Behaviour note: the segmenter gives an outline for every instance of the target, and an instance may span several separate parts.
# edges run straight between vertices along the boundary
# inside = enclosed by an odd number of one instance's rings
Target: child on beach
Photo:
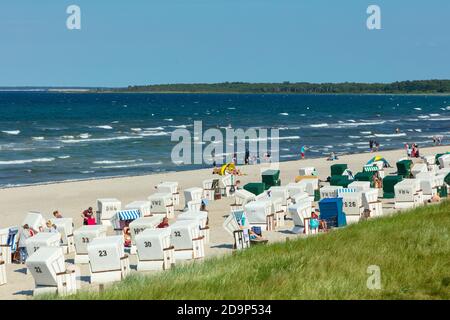
[[[300,150],[301,155],[301,159],[304,159],[305,157],[305,146],[302,146]]]

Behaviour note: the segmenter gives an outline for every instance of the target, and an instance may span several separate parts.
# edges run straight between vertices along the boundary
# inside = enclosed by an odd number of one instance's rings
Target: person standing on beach
[[[301,159],[304,159],[305,157],[305,146],[302,146],[300,150],[301,155]]]
[[[371,139],[370,138],[369,143],[370,152],[373,152],[374,141]]]
[[[248,165],[249,163],[249,161],[250,155],[248,147],[245,152],[245,165]]]
[[[18,248],[20,256],[20,258],[19,262],[23,264],[25,263],[27,258],[28,258],[28,253],[26,247],[26,240],[31,237],[34,236],[35,232],[32,228],[30,228],[28,224],[23,225],[23,226],[19,236],[18,244]]]

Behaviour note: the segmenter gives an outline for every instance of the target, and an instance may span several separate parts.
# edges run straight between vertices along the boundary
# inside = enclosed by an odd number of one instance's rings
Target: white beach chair
[[[336,198],[337,196],[337,190],[341,188],[342,187],[336,186],[325,186],[321,188],[320,189],[320,197],[321,199],[330,198]]]
[[[343,188],[345,189],[339,189],[337,195],[343,198],[343,210],[346,216],[347,224],[359,222],[361,218],[364,211],[364,207],[362,201],[362,192],[358,192],[354,189]],[[345,192],[339,193],[339,192],[343,190],[353,190],[353,192]]]
[[[43,247],[29,256],[25,264],[35,280],[35,288],[32,295],[57,293],[59,295],[68,295],[76,293],[77,289],[77,277],[79,274],[73,266],[67,266],[65,262],[62,248],[56,247]]]
[[[250,226],[256,226],[268,231],[274,230],[275,226],[275,222],[274,215],[272,212],[272,202],[269,200],[259,200],[248,203],[244,207],[244,211],[247,217]]]
[[[175,264],[174,250],[174,246],[171,245],[171,230],[169,226],[168,228],[156,229],[147,229],[136,236],[137,258],[138,258],[137,267],[138,272],[139,271],[166,270],[171,268],[172,264]]]
[[[197,259],[205,257],[204,244],[204,238],[200,236],[200,232],[197,221],[187,220],[182,221],[177,221],[171,225],[171,242],[175,249],[174,258],[175,256],[175,261]]]
[[[158,193],[168,193],[172,194],[172,202],[174,206],[178,206],[180,203],[180,199],[179,186],[178,182],[163,182],[159,184],[156,186]]]
[[[413,165],[411,169],[411,172],[414,178],[416,177],[418,173],[424,173],[428,172],[428,168],[427,164],[423,163],[417,163]]]
[[[22,222],[21,227],[23,227],[26,223],[31,228],[37,232],[40,232],[40,229],[44,228],[46,222],[42,215],[38,212],[29,212],[27,214]]]
[[[112,220],[116,215],[117,212],[121,210],[121,201],[118,200],[114,198],[104,198],[100,199],[97,199],[97,220],[96,218],[97,224],[101,224],[111,228],[112,225]]]
[[[431,198],[437,194],[437,188],[440,186],[438,177],[434,174],[430,172],[421,172],[416,175],[416,179],[420,181],[420,188],[423,192],[423,200],[426,201],[430,200]]]
[[[395,198],[395,202],[394,207],[397,209],[406,209],[416,207],[423,204],[423,193],[420,187],[420,180],[416,179],[405,179],[395,185],[394,188]]]
[[[174,217],[174,208],[172,194],[170,193],[160,193],[158,192],[148,197],[148,201],[149,200],[151,204],[151,208],[150,210],[152,215],[162,215],[170,219]]]
[[[6,268],[6,264],[4,260],[1,259],[3,258],[0,254],[0,286],[6,284],[7,282]]]
[[[33,236],[27,239],[26,239],[25,243],[28,254],[30,255],[39,250],[40,248],[45,247],[61,247],[61,235],[59,232],[55,233],[41,232]]]
[[[219,187],[223,196],[227,197],[231,196],[234,192],[234,176],[230,174],[226,174],[226,175],[221,177],[219,180]]]
[[[210,234],[210,230],[208,224],[207,226],[208,218],[208,212],[204,211],[186,211],[178,215],[177,220],[178,221],[188,220],[192,220],[197,221],[200,231],[200,236],[204,236],[204,242],[205,244],[209,243]]]
[[[310,218],[312,209],[311,203],[304,202],[302,203],[293,204],[288,207],[288,211],[293,219],[294,225],[293,229],[290,231],[295,234],[300,234],[305,232],[305,225],[306,227],[305,220],[306,218]]]
[[[305,193],[306,191],[313,199],[311,200],[314,200],[315,190],[318,190],[319,188],[319,179],[317,178],[313,179],[304,179],[298,182],[299,186],[304,186]]]
[[[151,215],[151,205],[150,201],[135,201],[126,205],[125,208],[127,210],[139,210],[141,213],[141,217],[146,217]]]
[[[97,238],[101,238],[106,237],[107,227],[103,225],[86,225],[74,230],[74,242],[76,254],[74,260],[76,264],[89,264],[89,258],[88,254],[87,245]]]
[[[357,191],[362,192],[370,189],[371,182],[367,181],[354,181],[348,185],[348,188],[353,189],[354,189]]]
[[[193,187],[184,190],[185,205],[185,209],[189,207],[189,202],[196,203],[201,203],[203,193],[203,189],[198,187]]]
[[[87,249],[89,257],[90,273],[90,282],[102,284],[122,280],[130,273],[129,259],[124,250],[124,240],[122,236],[109,236],[102,238],[95,238],[92,242],[88,244]]]
[[[117,212],[115,217],[111,220],[114,231],[116,235],[123,235],[123,231],[127,224],[128,224],[135,220],[140,218],[142,214],[140,210],[138,209],[128,209],[124,210],[121,210]]]
[[[0,229],[0,261],[2,261],[6,264],[7,263],[11,263],[11,251],[9,243],[8,245],[9,232],[9,228],[2,228],[4,229]],[[2,268],[1,265],[0,268]],[[3,267],[4,269],[4,264]]]
[[[252,193],[248,191],[243,189],[240,189],[235,191],[234,196],[235,200],[233,204],[230,205],[231,209],[231,212],[239,211],[243,210],[243,206],[248,203],[252,201],[255,201],[255,195]]]
[[[439,166],[441,168],[439,169],[450,168],[450,154],[445,154],[438,158],[439,162]]]
[[[364,207],[365,211],[366,209],[370,211],[370,217],[375,217],[382,216],[383,212],[382,202],[378,200],[379,192],[379,190],[375,188],[370,188],[367,190],[362,191],[362,203]]]
[[[56,225],[57,229],[61,236],[61,247],[62,247],[65,254],[71,253],[75,251],[73,232],[73,219],[71,218],[55,218],[51,219],[52,223]]]
[[[238,212],[232,212],[225,220],[223,224],[223,228],[233,237],[234,241],[233,249],[240,250],[245,249],[250,247],[251,242],[250,241],[249,229],[248,225],[246,226],[240,226],[236,218],[236,214],[244,215],[246,214],[242,211]]]
[[[142,217],[135,220],[129,224],[132,245],[130,249],[130,254],[136,254],[136,238],[139,234],[148,229],[155,229],[161,222],[163,218],[162,215],[153,215],[155,216]]]
[[[317,176],[318,174],[316,168],[312,167],[303,167],[299,169],[299,175],[302,176]]]

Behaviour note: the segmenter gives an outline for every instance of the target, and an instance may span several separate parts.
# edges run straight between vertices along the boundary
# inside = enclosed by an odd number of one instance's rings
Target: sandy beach
[[[189,187],[197,186],[201,187],[202,181],[212,177],[212,169],[201,169],[203,170],[176,172],[141,176],[40,185],[4,189],[0,189],[0,228],[20,225],[27,211],[37,211],[42,213],[45,217],[49,217],[54,210],[59,210],[64,217],[70,217],[74,219],[75,227],[81,226],[82,222],[80,215],[83,210],[90,206],[95,207],[97,198],[116,198],[122,201],[123,206],[128,203],[137,200],[146,200],[148,196],[155,192],[154,186],[162,181],[178,181],[181,192],[181,205],[184,201],[182,190]],[[363,165],[376,154],[364,153],[341,156],[338,161],[330,162],[323,158],[292,161],[280,163],[282,185],[293,182],[299,168],[307,166],[313,166],[317,168],[320,178],[324,181],[330,174],[330,165],[334,163],[347,163],[354,173],[361,171]],[[232,253],[232,237],[221,227],[225,217],[229,211],[229,205],[233,202],[233,198],[225,198],[208,204],[211,240],[206,249],[206,258],[216,255]],[[25,274],[24,265],[7,265],[7,273],[8,283],[0,287],[0,299],[30,299],[35,282],[30,274]],[[239,178],[243,185],[249,182],[260,181],[260,165],[240,166],[245,175]],[[288,237],[299,237],[288,232],[292,227],[292,223],[289,219],[284,229],[263,233],[271,241],[284,241]],[[394,167],[397,160],[405,156],[405,150],[394,150],[375,153],[386,158]],[[430,155],[449,150],[448,146],[421,148],[421,155]],[[87,265],[80,268],[82,273],[82,287],[96,289],[89,285],[89,273]],[[392,205],[384,201],[384,213],[389,214],[392,210]],[[72,262],[73,255],[67,255],[67,261]],[[395,172],[396,168],[389,168],[387,173]],[[131,259],[132,269],[135,262],[135,255]],[[182,205],[175,209],[182,210]]]

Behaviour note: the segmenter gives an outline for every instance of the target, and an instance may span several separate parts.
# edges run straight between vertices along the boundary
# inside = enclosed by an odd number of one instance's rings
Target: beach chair
[[[9,232],[9,228],[3,228],[5,229],[0,229],[0,261],[2,261],[6,264],[7,263],[11,263],[11,249],[8,243]]]
[[[123,231],[126,226],[127,226],[133,221],[141,217],[141,213],[140,210],[136,209],[130,209],[126,210],[121,210],[117,212],[115,217],[111,220],[114,231],[116,235],[123,235]]]
[[[424,203],[422,190],[420,188],[420,181],[417,179],[405,179],[398,183],[394,187],[395,199],[395,203],[394,205],[395,209],[407,209],[416,207]]]
[[[45,247],[59,247],[62,251],[61,244],[61,236],[60,232],[56,233],[41,232],[29,238],[25,241],[25,245],[28,253],[30,255],[39,250],[40,248]]]
[[[189,220],[193,220],[197,222],[200,230],[200,236],[204,236],[204,242],[205,244],[209,243],[210,234],[210,230],[208,224],[208,212],[204,211],[187,211],[178,215],[177,220],[178,221]]]
[[[73,231],[73,219],[71,218],[54,218],[50,220],[52,221],[52,223],[56,225],[57,229],[61,236],[61,247],[62,247],[65,254],[67,254],[71,253],[75,251]]]
[[[342,198],[343,202],[343,210],[345,214],[346,218],[346,223],[349,224],[359,222],[361,218],[364,211],[364,207],[362,203],[362,192],[357,192],[356,189],[339,189],[338,192],[338,196]]]
[[[89,257],[87,247],[87,245],[91,243],[94,239],[98,238],[102,238],[106,237],[107,227],[103,225],[86,225],[74,230],[74,238],[75,252],[76,252],[74,260],[76,264],[89,264]]]
[[[341,188],[342,187],[336,186],[325,186],[321,188],[320,189],[320,197],[321,199],[332,198],[336,198],[337,196],[337,190]]]
[[[204,247],[204,238],[200,234],[200,230],[196,221],[188,220],[184,220],[182,221],[177,221],[171,225],[171,242],[175,249],[174,255],[175,261],[179,261],[197,259],[204,258],[205,254]]]
[[[424,201],[428,201],[429,200],[434,196],[438,194],[438,189],[439,183],[436,175],[430,172],[421,172],[417,174],[416,174],[415,178],[420,181],[420,188],[423,192],[423,197]]]
[[[295,234],[300,234],[305,233],[305,219],[311,217],[312,208],[311,203],[304,202],[302,203],[294,204],[290,205],[288,209],[289,213],[291,216],[294,223],[294,228],[290,231]]]
[[[234,180],[234,175],[229,174],[225,174],[227,175],[221,177],[219,180],[219,186],[221,193],[222,196],[227,197],[231,196],[234,192],[235,191]]]
[[[139,210],[141,214],[141,217],[144,217],[151,216],[151,205],[150,201],[135,201],[126,205],[125,208],[127,210]]]
[[[41,214],[37,212],[28,212],[22,222],[21,227],[26,224],[31,228],[37,232],[41,231],[39,230],[45,227],[45,220]]]
[[[94,283],[103,284],[122,280],[130,273],[130,268],[128,255],[125,254],[124,249],[124,240],[122,236],[109,236],[102,238],[96,238],[87,245],[87,249],[89,258],[90,272],[90,283]]]
[[[63,296],[77,293],[77,278],[79,274],[74,266],[70,265],[66,265],[64,258],[63,249],[59,247],[42,247],[37,251],[30,255],[26,261],[26,265],[33,277],[35,282],[35,288],[33,291],[33,295],[46,294],[52,294],[56,293]]]
[[[330,166],[331,177],[332,176],[340,176],[348,169],[348,165],[346,164],[334,164]]]
[[[201,202],[203,194],[203,188],[193,187],[184,190],[185,205],[184,209],[194,210],[197,206],[198,208],[197,212],[198,211],[200,210]]]
[[[202,182],[203,189],[203,193],[202,197],[209,200],[210,201],[214,201],[216,198],[216,194],[221,193],[220,191],[219,184],[219,179],[207,179]]]
[[[136,243],[138,260],[137,265],[137,271],[143,271],[166,270],[170,269],[173,264],[175,264],[174,250],[174,246],[171,245],[171,229],[170,228],[156,229],[147,229],[137,235],[135,239]]]
[[[423,163],[417,163],[412,166],[411,171],[413,177],[416,178],[417,174],[420,173],[427,173],[428,171],[428,169],[427,164]]]
[[[338,227],[342,227],[347,225],[346,216],[343,210],[343,198],[328,198],[320,200],[319,204],[320,214],[320,219],[326,221],[327,227],[329,229]]]
[[[350,183],[354,181],[347,176],[338,175],[340,176],[335,175],[337,176],[331,176],[330,181],[330,185],[335,186],[339,186],[345,188],[347,188]]]
[[[112,220],[116,215],[117,212],[121,210],[121,202],[118,200],[114,198],[103,198],[101,199],[97,199],[97,209],[96,213],[97,217],[97,223],[100,224],[104,225],[108,227],[112,227]]]
[[[317,172],[316,168],[312,167],[303,167],[299,169],[299,176],[318,176],[318,172]]]
[[[161,215],[166,217],[170,219],[174,217],[174,207],[171,193],[156,193],[148,197],[149,202],[150,200],[151,206],[150,210],[152,215]]]
[[[272,208],[272,202],[269,200],[259,200],[248,203],[244,207],[244,211],[247,217],[250,226],[261,226],[264,230],[271,231],[275,229],[275,220],[274,214]]]
[[[243,211],[237,211],[231,213],[225,220],[223,224],[224,229],[233,237],[234,241],[233,249],[240,250],[244,249],[249,248],[251,244],[249,234],[249,227],[246,223],[245,215]]]
[[[316,177],[309,177],[311,178],[303,179],[297,182],[298,185],[304,188],[305,192],[307,192],[310,196],[312,199],[310,200],[314,201],[316,190],[319,190],[319,179]]]
[[[397,175],[395,176],[386,176],[383,180],[383,198],[388,199],[392,199],[395,197],[394,186],[398,183],[403,180],[402,176]]]
[[[397,175],[401,176],[404,178],[408,178],[412,176],[411,171],[412,164],[413,164],[411,160],[407,159],[409,160],[403,160],[399,161],[396,163],[397,169]]]
[[[265,183],[249,183],[243,186],[244,191],[245,190],[252,193],[256,196],[260,195],[261,194],[266,190],[266,186]],[[267,188],[268,190],[268,187]]]
[[[279,177],[280,175],[280,170],[269,169],[267,170],[266,170],[261,173],[262,177],[262,182],[263,182],[265,186],[265,190],[269,189],[271,187],[275,186],[279,186],[281,185],[281,181]]]
[[[439,168],[442,169],[446,168],[450,168],[450,154],[444,154],[438,158],[439,164]]]
[[[6,265],[5,260],[4,262],[3,257],[1,253],[0,256],[0,286],[6,284],[7,282],[6,267],[5,267]]]
[[[158,194],[159,193],[168,193],[172,194],[172,202],[174,206],[178,206],[180,203],[180,199],[179,186],[178,182],[163,182],[157,185]]]
[[[354,181],[348,185],[348,188],[353,189],[354,189],[357,191],[362,192],[370,189],[371,187],[371,182],[369,181]]]
[[[244,189],[240,189],[235,191],[234,196],[235,200],[233,204],[230,205],[231,209],[231,212],[239,211],[243,210],[243,206],[248,203],[252,201],[255,201],[255,195],[252,193]]]
[[[12,258],[14,254],[17,250],[17,241],[19,229],[18,227],[10,227],[8,233],[6,245],[4,245],[2,241],[2,243],[0,247],[3,257],[5,264],[9,264],[13,263]]]
[[[139,234],[148,229],[155,229],[162,221],[163,217],[160,215],[153,215],[155,216],[142,217],[135,220],[130,223],[129,225],[131,237],[131,243],[130,254],[136,254],[136,238]]]

